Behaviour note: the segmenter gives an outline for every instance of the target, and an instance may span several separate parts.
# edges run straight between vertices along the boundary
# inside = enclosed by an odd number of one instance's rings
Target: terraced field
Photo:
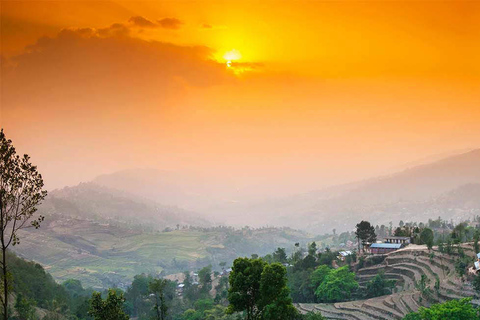
[[[440,253],[435,247],[431,256],[426,247],[412,245],[408,247],[386,255],[382,263],[361,269],[357,273],[357,280],[360,286],[364,286],[369,281],[379,272],[383,270],[387,278],[396,280],[396,286],[393,294],[369,299],[330,304],[297,304],[296,307],[303,313],[311,311],[320,313],[328,319],[347,319],[358,320],[377,319],[382,320],[401,319],[407,314],[413,311],[417,311],[420,306],[427,307],[434,303],[440,303],[448,300],[474,296],[474,292],[468,281],[463,282],[456,273],[455,268],[456,256]],[[472,265],[474,258],[474,253],[470,245],[463,245],[465,253],[472,257]],[[419,285],[423,274],[428,278],[425,288],[421,290]],[[480,300],[473,300],[473,304],[480,304]]]
[[[183,229],[163,232],[144,230],[139,226],[112,220],[111,223],[84,218],[58,215],[52,217],[48,217],[40,229],[25,229],[20,234],[21,244],[13,248],[15,253],[23,258],[39,262],[59,283],[69,279],[79,279],[84,286],[99,289],[113,287],[126,288],[137,274],[145,273],[154,274],[167,274],[199,269],[210,264],[216,268],[220,262],[225,261],[230,265],[237,256],[249,256],[253,253],[263,255],[273,252],[277,247],[288,247],[297,242],[305,243],[311,241],[310,236],[298,231],[274,228],[235,230],[227,228],[207,229]]]

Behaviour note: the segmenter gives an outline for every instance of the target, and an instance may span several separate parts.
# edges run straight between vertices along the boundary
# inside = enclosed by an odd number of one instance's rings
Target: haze
[[[28,152],[43,174],[48,190],[89,181],[100,175],[128,169],[151,168],[202,180],[209,194],[236,202],[239,198],[260,199],[304,192],[393,172],[404,164],[437,154],[451,154],[480,147],[480,2],[327,2],[293,1],[104,2],[84,1],[42,2],[2,1],[1,19],[2,61],[1,126],[20,152]],[[234,49],[242,56],[229,66],[223,56]]]

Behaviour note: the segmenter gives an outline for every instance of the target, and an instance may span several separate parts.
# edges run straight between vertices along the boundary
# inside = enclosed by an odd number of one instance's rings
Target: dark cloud
[[[164,18],[160,20],[158,20],[159,25],[163,28],[168,29],[173,29],[175,30],[180,28],[183,24],[184,23],[180,20],[176,18]]]
[[[141,16],[134,16],[136,17],[131,17],[129,20],[129,22],[136,26],[144,28],[154,28],[158,27],[158,25],[151,21]]]
[[[208,24],[202,24],[201,28],[202,27],[204,29],[211,29],[214,27],[212,25]]]
[[[146,108],[163,101],[169,96],[175,95],[189,87],[203,87],[227,83],[235,80],[226,69],[225,65],[212,60],[213,50],[204,46],[181,46],[169,43],[142,40],[128,36],[123,25],[120,24],[101,29],[88,28],[63,30],[55,37],[43,37],[35,44],[28,47],[25,52],[2,62],[3,92],[5,92],[2,101],[6,109],[16,110],[27,113],[31,110],[50,112],[73,109],[73,104],[82,110],[114,110],[120,105],[128,108],[139,105],[139,100]]]
[[[125,36],[129,35],[130,31],[128,27],[123,24],[119,23],[115,23],[110,26],[111,27],[97,29],[97,31],[98,35],[103,37],[116,36]]]
[[[57,166],[67,164],[83,167],[88,163],[95,165],[100,161],[106,166],[112,163],[119,163],[130,156],[130,150],[138,148],[155,148],[155,144],[167,143],[168,139],[159,128],[171,126],[173,114],[187,115],[194,110],[191,104],[181,102],[192,92],[196,92],[198,87],[208,87],[235,82],[234,76],[226,70],[226,66],[211,59],[213,51],[206,46],[182,46],[163,42],[142,40],[121,32],[126,27],[120,24],[100,29],[88,28],[63,30],[54,37],[43,37],[19,55],[2,59],[0,74],[2,74],[2,124],[7,128],[29,128],[15,130],[15,135],[19,141],[29,141],[31,154],[49,154],[50,161],[38,164],[55,173]]]

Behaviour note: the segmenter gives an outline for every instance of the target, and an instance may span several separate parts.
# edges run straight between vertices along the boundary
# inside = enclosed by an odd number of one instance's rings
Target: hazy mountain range
[[[183,225],[192,225],[201,227],[210,226],[211,224],[197,214],[174,206],[167,206],[143,197],[121,190],[110,188],[91,182],[80,184],[74,187],[68,187],[50,192],[40,209],[44,213],[58,214],[76,218],[87,218],[102,221],[114,220],[132,223],[138,225],[144,225],[156,230],[168,227],[174,227],[178,224]]]
[[[208,195],[212,190],[195,179],[177,180],[178,175],[148,170],[132,170],[99,177],[95,181],[52,191],[38,210],[47,217],[39,230],[28,229],[19,235],[23,244],[14,248],[18,254],[41,263],[59,280],[71,278],[80,279],[89,285],[101,287],[127,284],[136,273],[176,272],[231,260],[238,256],[247,256],[254,253],[265,254],[279,246],[291,248],[295,242],[305,243],[317,239],[316,235],[353,229],[360,220],[368,220],[375,224],[397,224],[399,220],[420,222],[439,217],[460,221],[480,214],[480,149],[408,169],[396,174],[286,197],[272,198],[261,201],[250,201],[239,198],[234,201],[223,201],[214,194],[206,201],[201,201],[204,194]],[[247,228],[236,230],[224,227],[206,228],[223,224],[238,226],[286,226],[308,232],[289,229],[267,228],[254,230]],[[180,204],[194,205],[201,202],[196,211],[182,209]],[[201,228],[186,228],[192,226]]]
[[[219,196],[215,193],[207,180],[174,173],[151,170],[129,170],[101,176],[94,180],[95,184],[126,191],[130,194],[151,200],[164,205],[176,206],[196,212],[196,216],[214,222],[241,226],[245,225],[258,226],[266,225],[289,226],[317,231],[329,231],[333,228],[351,229],[355,222],[345,220],[346,216],[357,219],[369,219],[376,223],[398,222],[399,220],[420,219],[423,213],[430,218],[434,215],[440,215],[446,219],[454,218],[459,219],[470,218],[478,207],[477,202],[468,200],[470,194],[477,192],[480,181],[480,149],[437,160],[412,167],[393,174],[353,183],[286,197],[271,198],[253,201],[225,187]],[[471,212],[461,210],[468,204],[472,204]],[[452,202],[445,199],[457,199]]]

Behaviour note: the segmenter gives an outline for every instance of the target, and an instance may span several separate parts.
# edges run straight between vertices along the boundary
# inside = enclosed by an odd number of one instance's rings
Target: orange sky
[[[200,172],[219,180],[228,178],[257,192],[284,193],[308,190],[388,172],[389,168],[433,154],[480,146],[480,3],[456,1],[443,2],[277,1],[140,1],[136,2],[54,1],[1,1],[2,75],[1,120],[7,134],[22,152],[28,152],[39,166],[50,188],[86,181],[99,174],[132,167],[152,167],[171,170]],[[223,57],[230,50],[237,50],[242,57],[229,69]]]

